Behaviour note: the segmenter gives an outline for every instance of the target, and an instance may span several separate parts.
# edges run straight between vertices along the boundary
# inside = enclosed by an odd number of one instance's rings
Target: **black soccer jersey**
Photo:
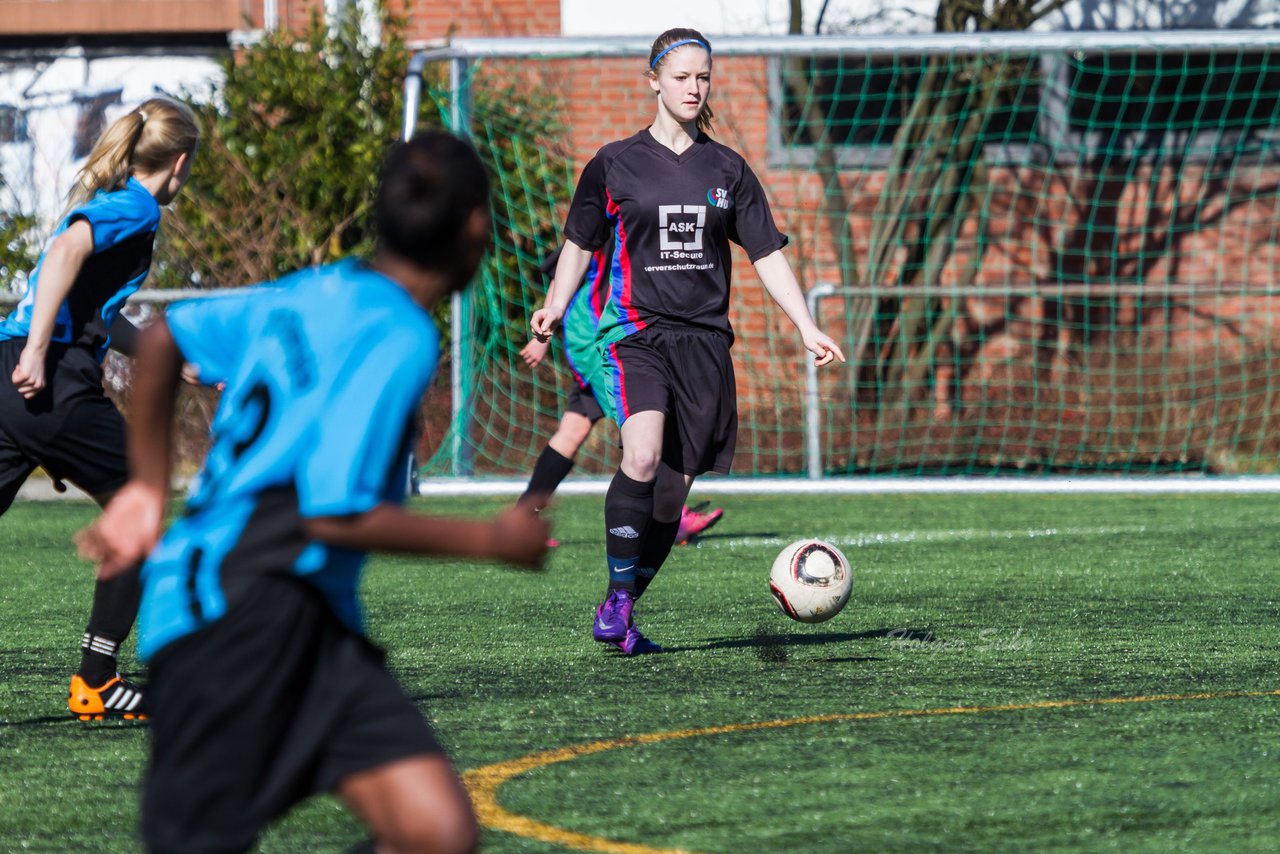
[[[727,315],[731,274],[730,240],[743,247],[753,262],[786,245],[787,237],[776,228],[763,188],[741,155],[703,134],[681,155],[661,144],[645,129],[629,138],[604,146],[582,171],[565,226],[565,237],[590,252],[604,245],[612,229],[616,236],[608,304],[601,315],[600,341],[613,343],[657,321],[669,321],[715,329],[733,335]]]

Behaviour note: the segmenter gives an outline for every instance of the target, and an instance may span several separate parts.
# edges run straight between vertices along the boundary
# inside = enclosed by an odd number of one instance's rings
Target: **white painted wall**
[[[0,106],[17,109],[24,114],[27,140],[0,145],[0,209],[38,215],[42,221],[42,238],[51,231],[82,160],[73,160],[73,133],[92,98],[119,92],[119,103],[108,106],[104,114],[108,123],[153,95],[207,92],[221,73],[217,58],[212,54],[201,56],[169,56],[145,54],[92,58],[75,49],[56,56],[26,62],[0,62]]]
[[[641,2],[601,2],[597,0],[561,0],[562,34],[572,36],[613,35],[656,35],[666,29],[679,26],[696,28],[711,38],[722,35],[782,35],[787,33],[791,10],[787,0],[645,0]],[[872,4],[850,0],[830,0],[825,22],[848,17],[853,11]],[[807,0],[804,7],[806,32],[811,32],[822,3],[818,0]]]
[[[698,29],[710,38],[727,35],[781,35],[787,33],[790,11],[789,0],[624,0],[561,0],[562,31],[566,35],[656,35],[669,27],[686,26]],[[1280,26],[1280,0],[1078,0],[1042,23],[1036,29],[1102,30],[1106,29],[1237,28],[1244,29]],[[937,0],[828,0],[822,32],[832,34],[932,32]],[[812,34],[823,0],[803,0],[804,31]]]

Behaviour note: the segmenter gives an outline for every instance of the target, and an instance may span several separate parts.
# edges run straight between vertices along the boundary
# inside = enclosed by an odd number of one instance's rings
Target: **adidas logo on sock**
[[[616,536],[628,539],[632,539],[639,538],[640,534],[635,529],[630,526],[623,526],[609,529],[609,533]]]

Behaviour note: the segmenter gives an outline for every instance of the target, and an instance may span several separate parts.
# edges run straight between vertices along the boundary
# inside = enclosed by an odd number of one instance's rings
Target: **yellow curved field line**
[[[567,830],[510,812],[499,804],[498,791],[503,784],[520,775],[555,764],[606,751],[689,738],[834,722],[980,714],[1115,705],[1275,696],[1280,696],[1279,689],[1268,691],[1238,691],[1136,696],[1111,698],[1063,700],[989,706],[966,706],[926,709],[912,709],[823,715],[642,734],[564,747],[470,770],[462,775],[473,801],[479,821],[485,827],[576,850],[609,854],[693,854],[688,851],[621,842]]]

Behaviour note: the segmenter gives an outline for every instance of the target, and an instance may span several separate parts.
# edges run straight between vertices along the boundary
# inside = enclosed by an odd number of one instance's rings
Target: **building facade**
[[[341,15],[362,15],[374,25],[372,0],[6,0],[0,20],[0,212],[30,214],[50,225],[78,166],[103,127],[121,113],[154,94],[198,94],[220,78],[219,61],[230,50],[274,28],[302,28],[314,15],[330,21]],[[421,44],[453,35],[554,35],[560,31],[559,0],[486,0],[458,3],[393,0],[392,9],[405,17],[408,39]]]

